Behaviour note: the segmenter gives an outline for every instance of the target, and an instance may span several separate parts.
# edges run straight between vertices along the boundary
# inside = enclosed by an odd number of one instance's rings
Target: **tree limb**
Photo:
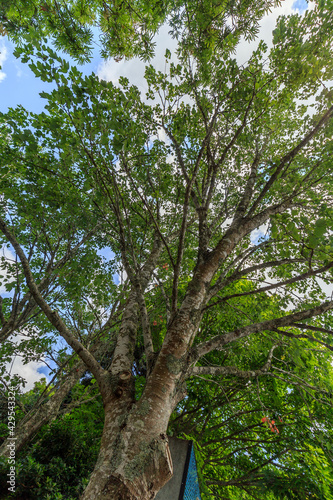
[[[267,330],[271,330],[275,331],[278,328],[284,326],[289,326],[293,323],[319,315],[333,309],[333,301],[327,301],[313,308],[297,312],[278,318],[261,322],[246,326],[224,334],[225,335],[218,335],[209,340],[194,347],[191,352],[192,359],[191,362],[195,362],[201,357],[213,350],[221,350],[226,345],[234,341],[252,334]]]

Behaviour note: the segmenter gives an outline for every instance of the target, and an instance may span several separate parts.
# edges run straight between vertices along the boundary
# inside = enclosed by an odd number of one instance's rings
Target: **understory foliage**
[[[83,382],[68,395],[60,408],[59,419],[43,427],[40,433],[31,441],[17,461],[17,486],[15,495],[9,497],[13,498],[49,500],[72,499],[77,498],[82,492],[97,459],[103,425],[103,407],[100,399],[96,398],[96,390],[94,391],[93,400],[86,404],[75,408],[68,414],[68,405],[79,402],[86,389]],[[36,403],[36,399],[46,387],[46,380],[42,379],[42,383],[36,382],[34,390],[24,393],[21,398],[21,402],[26,409],[30,409]],[[7,466],[2,466],[0,478],[0,494],[2,498],[6,498],[7,491]],[[24,416],[18,412],[18,418]],[[92,379],[88,379],[89,385]]]
[[[238,64],[235,52],[240,41],[257,39],[259,21],[275,3],[238,1],[222,2],[113,2],[95,2],[0,2],[3,28],[17,45],[15,53],[47,85],[41,95],[46,109],[38,115],[20,106],[0,115],[0,192],[1,296],[0,307],[1,445],[0,495],[6,495],[7,402],[10,388],[16,387],[17,491],[3,498],[72,499],[81,496],[101,464],[97,457],[108,449],[103,434],[104,413],[115,411],[114,442],[130,435],[146,454],[166,435],[194,440],[203,499],[333,500],[332,316],[333,222],[333,95],[329,85],[333,78],[333,3],[320,0],[304,13],[278,18],[271,49],[261,39],[246,64]],[[101,29],[102,55],[128,58],[137,55],[148,60],[153,53],[153,36],[166,21],[178,42],[177,55],[166,50],[164,73],[147,64],[145,94],[123,76],[117,84],[86,74],[58,53],[45,36],[79,62],[86,61],[95,28]],[[11,376],[9,366],[14,356],[23,357],[23,362],[44,361],[50,369],[50,380],[25,393],[23,377]],[[140,479],[147,469],[128,467],[124,451],[124,485]],[[153,427],[134,431],[135,411],[140,418],[152,418]]]

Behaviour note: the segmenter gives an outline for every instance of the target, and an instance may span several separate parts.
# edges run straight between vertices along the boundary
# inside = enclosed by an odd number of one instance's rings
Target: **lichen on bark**
[[[149,463],[151,456],[149,452],[150,451],[148,446],[145,446],[143,451],[139,453],[125,466],[124,470],[125,474],[125,478],[132,481],[137,477],[141,476],[143,474],[146,467]]]
[[[176,358],[174,355],[170,354],[168,354],[166,359],[167,367],[169,372],[174,375],[178,375],[182,370],[183,366],[183,360],[181,359]]]
[[[146,400],[141,401],[138,408],[136,411],[137,414],[141,416],[144,416],[148,414],[150,410],[150,406],[149,401],[145,399]]]

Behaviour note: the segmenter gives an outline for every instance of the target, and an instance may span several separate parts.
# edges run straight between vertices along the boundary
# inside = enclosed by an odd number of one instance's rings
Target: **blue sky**
[[[295,9],[298,9],[301,14],[307,9],[307,2],[304,0],[296,0],[293,5],[294,10]]]
[[[0,42],[0,63],[2,70],[0,73],[0,112],[6,112],[9,107],[14,107],[20,104],[30,111],[39,112],[43,110],[44,104],[44,100],[40,98],[39,93],[42,91],[48,91],[52,89],[52,84],[45,83],[36,78],[30,69],[27,64],[23,64],[20,60],[15,58],[13,54],[14,46],[5,36]],[[101,60],[98,47],[96,46],[93,52],[93,57],[91,62],[80,67],[80,70],[87,74],[94,72],[96,73]]]

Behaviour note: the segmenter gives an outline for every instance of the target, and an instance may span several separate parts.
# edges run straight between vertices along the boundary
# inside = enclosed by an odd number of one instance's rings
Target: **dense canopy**
[[[219,2],[91,2],[1,3],[2,27],[17,45],[16,54],[42,81],[52,83],[54,89],[42,92],[46,109],[38,115],[20,106],[0,115],[0,237],[4,255],[0,259],[2,292],[0,312],[2,465],[0,487],[4,498],[151,500],[173,474],[167,441],[171,435],[195,441],[202,499],[333,499],[332,436],[332,349],[333,188],[332,13],[331,1],[315,1],[305,13],[278,18],[271,48],[261,39],[246,64],[238,64],[235,50],[240,42],[257,38],[259,22],[275,3],[239,1]],[[147,63],[145,94],[123,76],[117,84],[81,72],[74,61],[59,55],[59,47],[80,63],[88,59],[91,36],[100,29],[103,56],[150,58],[153,50],[152,35],[166,22],[178,42],[177,55],[166,50],[164,73]],[[50,381],[37,383],[34,390],[24,394],[21,377],[11,377],[9,366],[14,355],[28,361],[43,360],[50,365]],[[6,485],[11,436],[6,407],[12,387],[16,387],[16,492]]]

